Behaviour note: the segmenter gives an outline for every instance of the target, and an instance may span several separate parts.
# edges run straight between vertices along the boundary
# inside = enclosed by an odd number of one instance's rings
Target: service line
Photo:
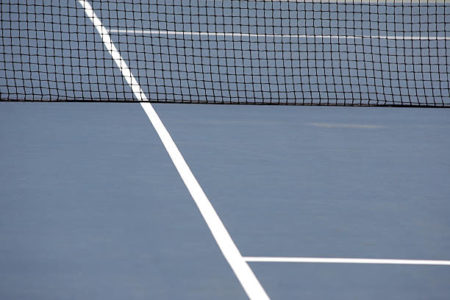
[[[345,264],[384,264],[407,265],[431,265],[446,266],[450,266],[450,260],[420,260],[398,259],[382,259],[360,258],[332,258],[310,257],[243,257],[248,262],[265,262],[288,263],[322,263]]]

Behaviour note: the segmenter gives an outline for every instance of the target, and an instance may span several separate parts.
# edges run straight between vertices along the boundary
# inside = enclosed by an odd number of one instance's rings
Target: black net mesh
[[[264,1],[224,0],[129,0],[117,1],[89,1],[150,102],[250,104],[416,106],[450,107],[450,2],[436,0],[406,0]],[[118,67],[105,47],[104,42],[79,1],[35,0],[3,1],[0,5],[1,23],[0,50],[0,85],[1,101],[137,101]]]

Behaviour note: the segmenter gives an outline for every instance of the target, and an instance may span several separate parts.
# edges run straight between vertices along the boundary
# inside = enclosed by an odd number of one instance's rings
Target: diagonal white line
[[[290,263],[327,263],[350,264],[386,264],[409,265],[431,265],[450,266],[450,260],[418,260],[396,259],[381,259],[359,258],[331,258],[309,257],[243,257],[248,262],[267,262]]]
[[[77,0],[84,9],[87,16],[92,22],[100,35],[106,48],[121,71],[123,76],[132,89],[135,96],[139,101],[147,101],[141,104],[149,119],[159,136],[174,164],[190,193],[209,228],[219,247],[250,299],[269,299],[266,293],[246,261],[243,258],[220,218],[188,166],[169,133],[160,119],[153,107],[149,102],[146,96],[109,36],[108,32],[94,12],[90,4],[87,0]]]

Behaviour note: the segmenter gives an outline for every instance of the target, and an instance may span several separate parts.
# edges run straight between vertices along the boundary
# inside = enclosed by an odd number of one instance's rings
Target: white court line
[[[450,37],[432,36],[400,36],[378,35],[308,35],[274,34],[261,34],[239,33],[208,32],[182,31],[151,30],[125,29],[110,29],[109,33],[115,33],[149,35],[174,35],[191,36],[224,37],[240,37],[267,38],[297,38],[320,39],[345,39],[349,40],[364,39],[377,39],[400,40],[426,40],[430,41],[439,40],[450,40]]]
[[[269,299],[265,291],[246,261],[243,258],[221,220],[188,166],[169,133],[151,104],[148,102],[141,104],[149,119],[159,136],[174,164],[200,211],[203,217],[223,254],[243,287],[249,298],[254,299]],[[132,89],[135,96],[139,101],[149,101],[135,78],[112,41],[106,29],[98,18],[87,0],[78,0],[84,9],[87,16],[91,20],[102,39],[105,46],[117,65],[121,71],[123,76]]]
[[[357,258],[331,258],[309,257],[243,257],[248,262],[267,262],[290,263],[323,263],[346,264],[384,264],[407,265],[429,265],[450,266],[450,260],[418,260],[396,259],[379,259]]]

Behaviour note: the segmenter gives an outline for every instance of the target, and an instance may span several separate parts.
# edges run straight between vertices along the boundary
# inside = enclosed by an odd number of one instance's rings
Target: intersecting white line
[[[105,46],[108,51],[121,71],[124,78],[131,88],[136,98],[140,101],[143,108],[165,147],[170,157],[196,204],[224,256],[250,299],[270,299],[247,263],[243,258],[220,218],[193,174],[173,140],[169,133],[143,91],[129,68],[112,41],[108,32],[93,10],[90,4],[87,0],[77,0],[84,9],[87,16],[92,22],[100,35]]]
[[[450,260],[420,260],[398,259],[381,259],[359,258],[331,258],[309,257],[243,257],[248,262],[266,262],[289,263],[320,263],[355,264],[385,264],[408,265],[429,265],[450,266]]]

